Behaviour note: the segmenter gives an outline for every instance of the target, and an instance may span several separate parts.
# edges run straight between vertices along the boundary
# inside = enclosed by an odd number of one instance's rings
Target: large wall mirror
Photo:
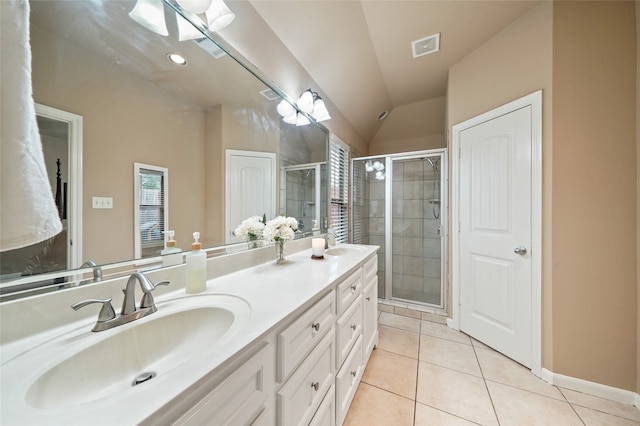
[[[88,1],[49,0],[31,2],[32,81],[35,101],[40,105],[81,117],[81,174],[78,217],[64,219],[66,231],[81,222],[77,242],[80,252],[59,262],[59,269],[74,269],[89,261],[101,266],[135,259],[135,222],[136,198],[134,194],[134,164],[151,165],[168,171],[166,220],[160,228],[151,223],[141,224],[150,236],[171,228],[180,249],[189,250],[192,232],[199,231],[205,247],[219,247],[230,242],[228,227],[238,225],[245,217],[225,218],[226,150],[274,153],[277,163],[275,214],[289,214],[301,218],[301,232],[311,231],[312,225],[326,228],[326,169],[328,130],[316,123],[301,127],[284,123],[275,109],[284,94],[254,67],[222,43],[217,36],[179,42],[175,3],[163,4],[169,36],[155,34],[128,17],[136,1]],[[27,256],[4,251],[0,257],[2,288],[27,282],[25,275],[44,261],[43,247],[33,247]],[[60,159],[64,183],[73,186],[72,158],[59,149],[53,155]],[[178,53],[187,60],[187,65],[178,65],[167,59],[170,53]],[[35,275],[31,281],[52,284]],[[140,251],[145,256],[155,256],[160,253]],[[58,279],[58,283],[68,282],[68,278]],[[65,199],[73,196],[69,189]],[[226,49],[220,49],[214,38]],[[68,200],[69,205],[79,200]]]

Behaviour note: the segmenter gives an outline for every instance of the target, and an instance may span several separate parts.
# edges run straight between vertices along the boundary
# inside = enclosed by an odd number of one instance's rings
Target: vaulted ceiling
[[[381,125],[376,116],[382,111],[446,95],[448,69],[534,6],[539,1],[492,1],[416,0],[412,1],[384,0],[251,0],[251,4],[320,87],[320,94],[329,98],[351,124],[363,140],[372,140]],[[440,51],[413,59],[411,41],[440,33]]]

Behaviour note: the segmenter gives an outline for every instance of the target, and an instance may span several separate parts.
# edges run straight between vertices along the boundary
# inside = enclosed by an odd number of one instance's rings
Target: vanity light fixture
[[[377,160],[373,162],[372,163],[370,160],[365,163],[365,168],[366,172],[375,172],[375,178],[378,180],[384,180],[385,178],[385,166],[382,162]]]
[[[165,56],[167,56],[168,60],[174,64],[181,66],[186,66],[187,64],[187,60],[182,56],[178,54],[174,53],[169,53]]]
[[[168,36],[168,34],[164,14],[164,8],[162,0],[137,0],[136,4],[129,14],[131,18],[148,29],[162,36]]]
[[[310,89],[306,89],[300,96],[296,104],[301,111],[312,116],[316,122],[319,122],[331,119],[323,100],[318,94]],[[305,115],[298,112],[294,106],[284,99],[278,104],[277,111],[283,117],[283,121],[289,124],[294,124],[298,126],[303,126],[311,123]]]
[[[179,6],[186,11],[195,14],[200,20],[205,28],[212,32],[219,31],[227,26],[235,19],[235,15],[227,6],[223,0],[176,0]],[[165,12],[162,0],[137,0],[135,5],[129,14],[130,17],[148,29],[160,35],[167,36],[168,34],[165,18]],[[176,12],[176,17],[180,41],[204,38],[204,35],[191,25],[186,19]]]

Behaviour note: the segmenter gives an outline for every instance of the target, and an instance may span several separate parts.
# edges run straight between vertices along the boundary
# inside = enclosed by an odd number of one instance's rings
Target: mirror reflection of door
[[[231,233],[245,219],[252,216],[266,216],[268,221],[275,216],[276,194],[276,162],[275,153],[232,150],[226,150],[226,242],[229,243],[241,241]]]
[[[81,187],[82,117],[68,112],[42,105],[36,104],[37,119],[52,196],[55,200],[63,226],[63,232],[45,241],[15,250],[4,252],[0,255],[0,275],[3,280],[13,277],[59,271],[80,267],[82,255],[81,232]]]

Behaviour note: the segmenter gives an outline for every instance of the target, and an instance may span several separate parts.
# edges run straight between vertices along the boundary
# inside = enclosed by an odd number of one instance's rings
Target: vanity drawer
[[[334,361],[335,347],[335,333],[332,328],[280,390],[277,395],[277,423],[282,426],[295,425],[305,425],[309,423],[320,405],[325,394],[334,383],[335,365]]]
[[[362,322],[363,318],[362,301],[362,297],[357,297],[356,299],[341,317],[337,320],[336,335],[336,342],[337,352],[336,365],[340,367],[362,331]]]
[[[313,418],[309,424],[309,426],[335,426],[335,386],[331,386],[330,388],[316,412]]]
[[[275,347],[271,344],[263,348],[238,368],[218,386],[176,421],[175,425],[198,425],[205,424],[228,425],[246,425],[258,420],[267,421],[259,424],[270,424],[268,413],[272,413],[273,395],[275,385],[274,381]]]
[[[341,315],[345,310],[358,296],[362,289],[362,268],[360,268],[337,286],[337,309],[338,315]]]
[[[344,364],[336,376],[336,408],[337,412],[336,417],[337,425],[342,425],[354,396],[361,378],[364,370],[363,359],[363,355],[362,338],[359,338]]]
[[[278,381],[283,382],[289,375],[302,361],[327,332],[332,328],[335,321],[335,293],[332,291],[324,297],[304,313],[283,331],[278,336]]]

